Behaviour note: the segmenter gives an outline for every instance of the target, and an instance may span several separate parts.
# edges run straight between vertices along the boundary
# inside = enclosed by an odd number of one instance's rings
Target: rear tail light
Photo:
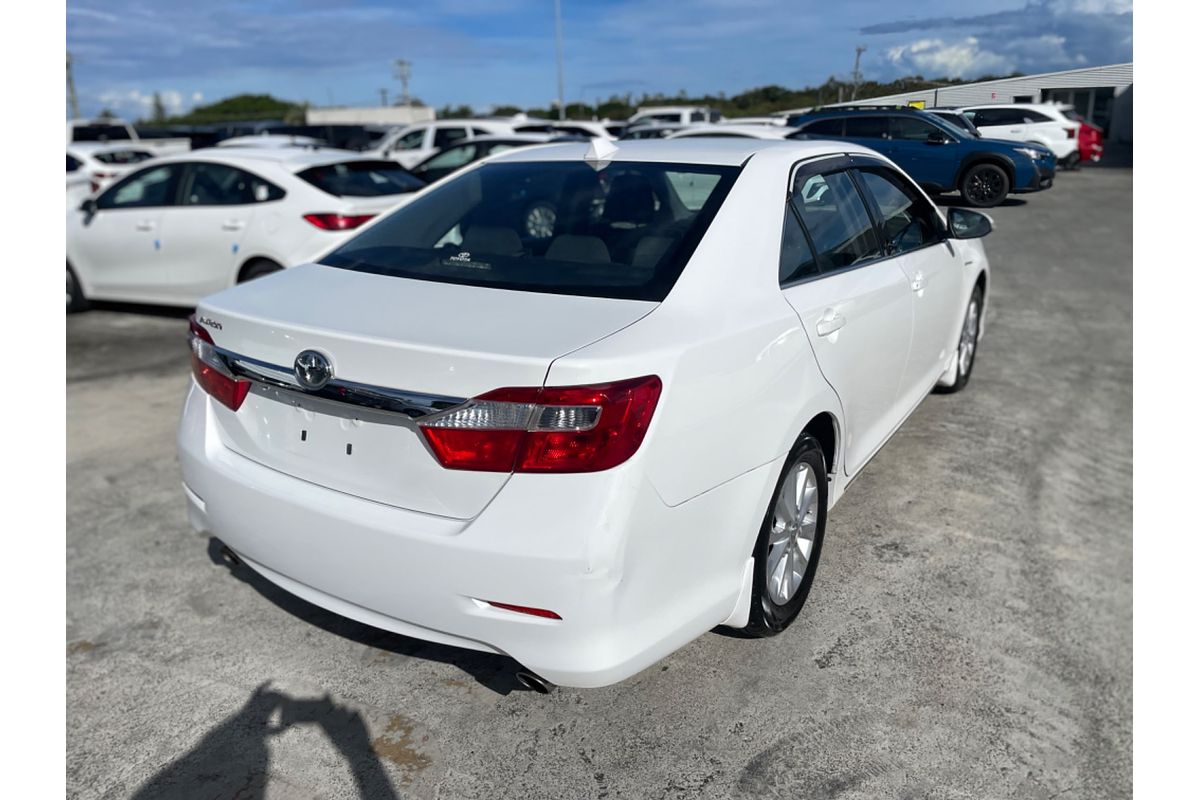
[[[1066,128],[1065,130],[1067,134],[1067,139],[1076,139],[1076,128]]]
[[[314,213],[303,215],[305,220],[321,230],[338,231],[353,230],[370,220],[376,215],[372,214],[346,215],[334,213]]]
[[[192,369],[197,382],[203,390],[219,402],[235,411],[239,409],[249,391],[250,382],[232,377],[227,371],[216,352],[211,335],[192,318],[190,322],[189,335],[189,344],[192,356]]]
[[[606,470],[627,461],[641,445],[663,388],[658,376],[647,376],[624,381],[588,386],[513,388],[496,389],[419,424],[436,458],[447,469],[504,472],[576,473]]]
[[[487,601],[488,605],[496,608],[530,615],[548,619],[561,620],[561,616],[555,612],[547,609],[543,609],[510,604],[494,601]]]

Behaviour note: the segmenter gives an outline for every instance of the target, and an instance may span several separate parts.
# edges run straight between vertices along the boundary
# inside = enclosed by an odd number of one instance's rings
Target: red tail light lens
[[[661,394],[662,382],[656,375],[591,386],[499,389],[480,396],[459,407],[419,424],[434,454],[445,468],[478,471],[564,473],[592,472],[610,469],[629,459],[641,445]]]
[[[506,610],[554,620],[562,620],[561,616],[554,611],[532,607],[528,607],[492,601],[487,601],[490,606]]]
[[[247,397],[251,382],[232,377],[225,369],[215,351],[215,346],[210,334],[192,318],[190,322],[189,333],[189,344],[192,355],[192,369],[197,382],[203,390],[219,402],[236,412]]]
[[[313,213],[304,215],[305,220],[321,230],[338,231],[353,230],[372,219],[375,215],[371,214],[357,215],[345,215],[333,213]]]

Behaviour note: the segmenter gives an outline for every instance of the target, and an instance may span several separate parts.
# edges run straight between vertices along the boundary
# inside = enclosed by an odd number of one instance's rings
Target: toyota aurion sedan
[[[905,173],[872,150],[844,142],[698,138],[552,145],[507,151],[429,187],[319,260],[223,291],[200,302],[190,332],[194,376],[181,419],[179,447],[190,521],[263,577],[318,606],[377,627],[416,638],[511,656],[524,667],[526,684],[596,687],[625,679],[721,624],[769,637],[795,620],[813,585],[828,514],[848,485],[932,389],[960,390],[971,376],[989,287],[988,263],[980,240],[991,224],[981,213],[954,207],[945,218]],[[523,185],[558,185],[553,235],[535,236],[513,222]]]

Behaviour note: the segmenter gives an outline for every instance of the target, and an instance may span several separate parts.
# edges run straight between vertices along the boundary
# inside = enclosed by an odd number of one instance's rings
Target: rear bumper
[[[472,520],[454,520],[383,505],[302,481],[257,464],[225,448],[212,427],[210,400],[193,384],[185,406],[179,434],[179,451],[191,526],[217,537],[269,580],[315,604],[373,626],[430,641],[505,654],[556,684],[584,687],[605,686],[635,674],[720,623],[732,612],[739,593],[745,559],[718,542],[746,525],[757,528],[779,464],[764,465],[675,508],[666,506],[641,475],[637,457],[614,470],[586,475],[515,475],[482,513]],[[552,610],[563,619],[550,620],[487,606],[488,600]]]

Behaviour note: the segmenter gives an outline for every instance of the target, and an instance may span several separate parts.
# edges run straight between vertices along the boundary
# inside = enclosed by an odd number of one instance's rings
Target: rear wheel
[[[243,269],[239,278],[239,283],[243,283],[282,270],[280,265],[272,261],[265,259],[258,259],[247,264]]]
[[[951,369],[938,387],[940,392],[951,393],[962,390],[968,383],[974,366],[983,304],[983,290],[981,286],[976,286],[971,296],[965,315],[954,363]]]
[[[1062,169],[1072,171],[1080,169],[1081,155],[1076,151],[1068,155],[1062,162]]]
[[[798,615],[809,594],[819,559],[825,527],[828,490],[824,456],[817,440],[806,434],[801,438],[787,458],[762,526],[754,551],[754,582],[749,621],[745,629],[747,633],[759,636],[772,636],[786,629]]]
[[[88,309],[88,303],[76,276],[69,264],[66,267],[66,313],[75,313]]]
[[[992,207],[1003,201],[1007,196],[1010,186],[1007,174],[1000,166],[990,163],[983,163],[970,167],[963,176],[959,188],[963,199],[970,205],[976,207]]]

